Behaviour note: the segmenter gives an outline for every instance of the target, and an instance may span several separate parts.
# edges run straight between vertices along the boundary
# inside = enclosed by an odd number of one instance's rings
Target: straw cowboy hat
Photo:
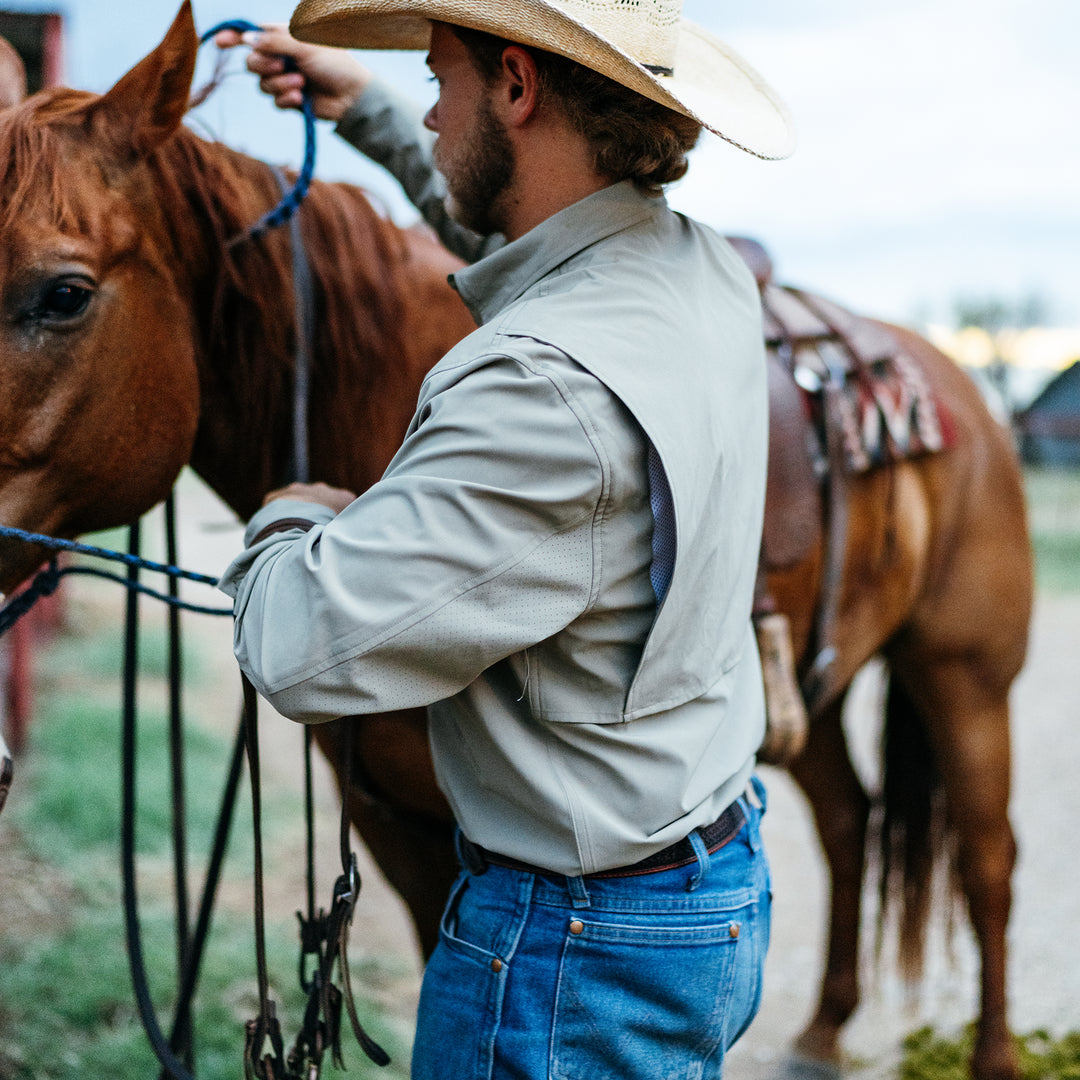
[[[289,27],[296,38],[315,43],[369,49],[427,49],[430,37],[430,20],[473,28],[570,58],[655,101],[692,118],[737,147],[764,159],[786,158],[794,150],[794,132],[789,113],[779,97],[750,65],[720,40],[681,17],[682,0],[301,0]]]

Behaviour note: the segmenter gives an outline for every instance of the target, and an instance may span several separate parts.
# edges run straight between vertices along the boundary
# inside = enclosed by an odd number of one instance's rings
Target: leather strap
[[[684,838],[636,863],[627,866],[583,875],[588,880],[635,876],[656,873],[688,865],[698,859],[689,836]],[[461,841],[462,856],[469,870],[475,874],[483,874],[490,864],[529,873],[556,876],[553,871],[484,849],[462,836]],[[723,847],[735,837],[746,822],[746,815],[738,799],[728,807],[714,823],[693,830],[699,834],[707,852],[711,854]]]

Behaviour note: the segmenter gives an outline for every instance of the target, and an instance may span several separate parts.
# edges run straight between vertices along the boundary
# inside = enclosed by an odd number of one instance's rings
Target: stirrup
[[[774,765],[785,765],[800,754],[805,745],[808,731],[808,717],[796,678],[790,626],[787,616],[780,613],[754,615],[753,622],[761,661],[766,703],[766,733],[758,755],[758,762]]]

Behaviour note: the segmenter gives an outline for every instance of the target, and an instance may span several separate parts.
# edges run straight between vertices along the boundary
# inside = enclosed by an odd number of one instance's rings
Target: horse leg
[[[822,1063],[840,1066],[840,1029],[853,1013],[859,1001],[858,968],[858,945],[869,799],[851,763],[841,721],[844,695],[811,722],[806,748],[789,766],[790,772],[809,800],[829,868],[831,891],[827,952],[818,1005],[812,1018],[795,1043],[796,1053]]]
[[[924,715],[932,719],[929,732],[945,791],[950,830],[955,835],[959,874],[981,958],[981,1005],[971,1069],[974,1080],[1017,1080],[1019,1063],[1007,1020],[1006,980],[1007,976],[1006,934],[1012,898],[1011,879],[1016,857],[1016,844],[1008,816],[1011,759],[1007,686],[989,675],[984,665],[964,659],[921,656],[905,658],[908,675],[905,682],[921,702]]]
[[[351,717],[314,727],[313,736],[333,768],[341,791],[345,746],[353,758],[353,777],[349,796],[349,818],[392,888],[402,897],[412,917],[423,958],[429,957],[437,942],[443,906],[459,867],[453,845],[453,820],[435,784],[428,747],[425,715],[422,710],[388,716]]]

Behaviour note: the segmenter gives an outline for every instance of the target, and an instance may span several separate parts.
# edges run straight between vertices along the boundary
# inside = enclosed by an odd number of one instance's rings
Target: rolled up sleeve
[[[282,713],[304,722],[425,705],[455,695],[495,662],[557,632],[589,607],[594,591],[594,532],[602,515],[606,465],[597,434],[560,375],[531,360],[500,356],[471,364],[466,375],[445,377],[439,390],[428,390],[406,441],[382,479],[333,520],[320,520],[321,508],[308,506],[314,525],[270,535],[242,554],[225,573],[221,587],[235,599],[235,655],[254,684]],[[260,511],[248,530],[264,529],[276,511],[284,519],[305,513],[299,503]]]

